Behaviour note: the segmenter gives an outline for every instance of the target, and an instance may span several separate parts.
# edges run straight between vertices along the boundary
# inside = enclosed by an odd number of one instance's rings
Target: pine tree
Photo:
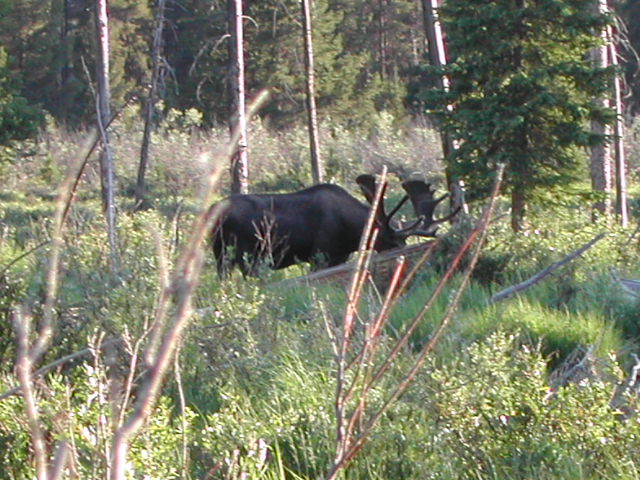
[[[607,139],[588,131],[588,121],[594,119],[607,123],[612,121],[614,112],[597,106],[593,99],[606,94],[611,71],[594,67],[586,54],[598,41],[597,34],[610,19],[593,12],[591,0],[448,0],[441,10],[452,61],[445,69],[452,82],[450,93],[425,88],[421,96],[425,103],[437,106],[436,113],[452,136],[460,141],[460,148],[447,159],[453,171],[465,181],[471,197],[483,197],[489,192],[498,163],[506,164],[504,188],[511,196],[513,229],[521,229],[526,205],[538,196],[561,191],[585,171],[575,148],[589,146]]]
[[[9,64],[9,59],[5,49],[0,46],[0,145],[8,145],[11,141],[25,139],[36,135],[39,128],[44,124],[44,117],[39,107],[30,104],[20,93],[20,83],[18,78],[10,71]]]

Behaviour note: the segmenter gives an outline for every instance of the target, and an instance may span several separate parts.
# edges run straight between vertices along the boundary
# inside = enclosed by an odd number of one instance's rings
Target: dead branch
[[[86,356],[93,355],[93,349],[89,347],[62,357],[46,365],[35,371],[31,374],[31,378],[34,379],[38,378],[70,361]],[[22,385],[18,385],[0,395],[0,401],[4,400],[20,392]],[[104,341],[101,346],[104,347],[122,342],[121,338],[112,337]]]
[[[25,412],[27,417],[34,454],[36,467],[36,475],[39,480],[48,480],[46,446],[41,424],[39,418],[39,414],[37,402],[33,386],[33,380],[31,375],[32,363],[32,359],[29,350],[29,339],[31,320],[28,316],[17,310],[13,310],[13,322],[17,337],[17,351],[16,368],[18,377],[21,384],[21,390],[25,405]]]
[[[358,453],[370,436],[373,429],[386,411],[408,388],[447,327],[457,308],[475,267],[487,233],[487,228],[496,205],[504,168],[500,166],[497,176],[490,202],[477,226],[460,249],[440,283],[423,308],[405,330],[404,334],[397,342],[376,372],[368,371],[361,389],[359,401],[348,420],[345,413],[348,396],[354,388],[353,383],[344,395],[344,372],[342,378],[338,376],[336,411],[338,424],[336,457],[328,472],[327,480],[335,480],[340,472]],[[434,301],[440,294],[445,284],[452,277],[465,253],[475,242],[476,246],[462,279],[440,323],[407,372],[403,380],[396,386],[380,408],[363,421],[368,393],[380,380],[386,371],[392,364],[403,345],[407,343],[411,334],[422,320]],[[396,293],[392,293],[386,298],[380,314],[387,316],[390,308],[394,305],[402,291],[402,287],[394,289]],[[358,434],[353,434],[356,422],[364,422]],[[386,319],[378,317],[374,322],[374,326],[382,325]],[[341,354],[338,359],[342,361],[345,354]],[[338,364],[339,372],[342,365]],[[370,343],[375,346],[375,340]],[[369,357],[369,364],[373,363]]]
[[[376,211],[384,193],[386,178],[386,168],[384,168],[374,196],[368,220],[362,235],[357,255],[356,266],[353,272],[341,332],[336,336],[337,344],[334,348],[337,353],[336,358],[337,369],[336,374],[336,389],[334,410],[336,418],[336,462],[343,457],[349,444],[348,428],[349,422],[346,412],[349,400],[357,381],[358,371],[349,388],[346,384],[346,374],[348,367],[347,353],[352,341],[351,336],[353,332],[358,303],[368,274],[368,267],[372,254],[371,247],[375,241],[375,234],[374,227]]]
[[[57,480],[63,478],[64,471],[67,466],[69,459],[70,449],[69,445],[66,441],[62,441],[58,446],[50,471],[49,480]]]
[[[586,251],[606,236],[606,233],[601,233],[585,244],[572,252],[561,260],[553,264],[526,280],[520,283],[503,290],[492,296],[488,303],[492,304],[505,299],[515,294],[525,290],[538,283],[543,279],[565,265],[569,263]]]
[[[205,180],[203,202],[205,206],[195,220],[190,237],[184,247],[168,284],[160,296],[160,304],[156,311],[167,316],[172,309],[171,319],[155,353],[151,356],[154,362],[150,365],[146,380],[141,386],[132,411],[115,433],[111,452],[112,466],[109,477],[113,480],[125,480],[127,459],[131,442],[143,427],[152,412],[179,345],[184,331],[192,318],[192,298],[199,281],[200,272],[204,257],[202,246],[217,212],[206,207],[210,202],[221,172],[219,162],[215,162]],[[228,143],[225,158],[231,159],[238,139],[235,135]],[[264,92],[256,100],[250,110],[250,115],[263,103],[267,96]],[[173,301],[174,309],[168,308]]]

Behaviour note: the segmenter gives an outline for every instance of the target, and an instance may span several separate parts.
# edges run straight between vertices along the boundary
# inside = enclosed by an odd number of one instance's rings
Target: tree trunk
[[[626,162],[623,138],[624,131],[623,118],[623,112],[621,94],[621,81],[618,73],[616,71],[614,79],[614,108],[616,112],[616,120],[614,126],[614,147],[616,178],[616,212],[619,216],[620,222],[623,227],[628,226],[628,209],[627,194],[626,171]],[[608,42],[611,64],[617,68],[618,64],[616,47],[610,27],[608,33]]]
[[[248,183],[249,171],[247,145],[247,136],[245,102],[244,69],[243,26],[243,17],[242,0],[228,0],[228,20],[230,37],[229,42],[229,88],[231,101],[230,126],[232,138],[238,137],[237,147],[231,160],[231,193],[248,193]]]
[[[100,170],[102,201],[102,205],[106,220],[112,272],[117,270],[117,257],[115,187],[114,162],[107,127],[111,117],[110,108],[109,61],[110,50],[109,41],[108,16],[106,5],[106,0],[96,0],[95,7],[95,15],[97,46],[96,65],[96,74],[98,87],[97,106],[97,121],[102,140],[102,151],[100,155]]]
[[[379,46],[378,44],[380,67],[380,74],[382,81],[386,80],[388,72],[388,61],[387,48],[388,50],[387,33],[386,0],[378,0],[378,6],[379,10],[378,15],[378,38]]]
[[[606,141],[591,148],[590,165],[592,189],[596,192],[601,192],[604,197],[593,204],[594,212],[598,212],[602,215],[609,217],[611,213],[611,199],[612,177],[611,154],[610,147]],[[608,47],[606,43],[607,38],[606,30],[600,32],[603,41],[603,45],[591,51],[593,61],[596,67],[600,68],[604,68],[608,66]],[[599,135],[610,135],[611,132],[609,127],[597,121],[592,121],[591,126],[592,132]],[[607,7],[606,0],[596,0],[597,5],[595,7],[600,14],[607,13]],[[600,98],[595,100],[600,107],[609,108],[609,99]]]
[[[152,63],[151,82],[147,100],[145,105],[144,120],[144,128],[140,154],[140,158],[135,193],[135,199],[136,209],[140,209],[145,208],[146,200],[146,174],[152,133],[154,126],[154,119],[156,111],[157,92],[159,80],[161,60],[162,38],[165,19],[164,14],[166,0],[157,0],[155,15],[155,26],[152,44]]]
[[[511,227],[514,232],[521,232],[524,228],[523,222],[525,213],[526,201],[523,189],[515,186],[512,192],[511,197]]]
[[[323,169],[320,154],[319,129],[318,130],[317,112],[315,98],[315,84],[314,61],[312,33],[312,17],[309,0],[301,0],[303,23],[303,36],[304,40],[306,84],[306,100],[311,161],[313,183],[319,183],[323,181]]]
[[[439,67],[443,66],[447,63],[443,36],[440,22],[437,14],[438,0],[421,0],[423,11],[425,30],[428,43],[428,53],[430,65]],[[465,213],[469,211],[464,198],[464,190],[463,183],[452,175],[450,167],[447,165],[445,171],[449,189],[451,193],[451,205],[452,209],[462,207]],[[441,130],[440,134],[441,138],[444,158],[448,159],[451,154],[457,149],[457,144],[447,133]],[[438,78],[438,87],[447,92],[450,87],[449,79],[445,74]]]

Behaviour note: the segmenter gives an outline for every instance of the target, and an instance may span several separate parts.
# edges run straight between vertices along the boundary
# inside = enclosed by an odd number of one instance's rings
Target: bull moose
[[[369,205],[363,204],[339,186],[331,184],[319,184],[297,192],[281,194],[235,194],[212,206],[210,212],[216,219],[212,232],[213,250],[217,263],[218,273],[225,274],[236,264],[244,274],[254,274],[257,266],[266,261],[271,268],[279,269],[301,262],[310,262],[315,267],[329,267],[344,263],[352,252],[357,251],[374,200],[376,181],[372,175],[360,175],[356,180]],[[434,191],[428,183],[414,180],[402,183],[407,194],[387,216],[384,206],[384,195],[386,183],[382,185],[383,190],[381,200],[375,214],[375,225],[378,230],[374,248],[377,252],[403,246],[410,235],[434,237],[437,225],[453,217],[458,211],[436,221],[433,217],[435,208],[447,195],[435,199]],[[391,221],[393,216],[409,198],[418,217],[416,221],[402,228],[393,228]]]

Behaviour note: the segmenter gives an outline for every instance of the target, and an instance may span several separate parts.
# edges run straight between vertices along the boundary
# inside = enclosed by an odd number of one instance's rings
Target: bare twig
[[[3,276],[12,266],[41,248],[50,243],[50,240],[45,240],[23,253],[6,264],[0,271],[0,278],[4,277]]]
[[[67,466],[69,459],[70,448],[68,443],[64,441],[59,444],[54,458],[53,465],[51,466],[49,478],[51,480],[57,480],[63,478],[64,471]]]
[[[38,378],[66,363],[82,357],[92,355],[94,351],[92,348],[89,347],[62,357],[38,369],[31,374],[31,378],[34,379]],[[18,385],[0,395],[0,401],[4,400],[20,392],[22,385]],[[109,346],[121,342],[121,338],[112,337],[102,342],[101,347]]]
[[[490,202],[477,226],[461,247],[447,271],[423,308],[405,330],[404,334],[396,343],[375,373],[371,370],[377,342],[375,337],[366,337],[360,368],[367,368],[361,389],[359,401],[350,416],[347,425],[345,410],[348,399],[346,394],[336,402],[343,410],[335,410],[342,415],[337,419],[343,422],[338,431],[338,443],[337,454],[327,476],[328,480],[335,480],[339,473],[357,454],[366,442],[375,426],[386,411],[403,394],[413,381],[417,373],[445,331],[459,304],[462,295],[470,279],[471,274],[476,264],[487,232],[487,228],[495,207],[502,179],[503,167],[499,167]],[[401,349],[407,344],[410,337],[442,291],[445,285],[457,269],[464,255],[475,242],[476,247],[459,285],[449,304],[448,308],[430,339],[421,350],[404,377],[387,398],[379,409],[370,415],[361,426],[358,435],[353,435],[356,423],[361,422],[365,414],[366,403],[369,392],[382,378],[385,372],[390,368]],[[407,283],[403,283],[399,288],[397,278],[388,293],[380,313],[369,329],[368,334],[376,335],[388,316],[389,312]],[[338,395],[344,389],[344,385],[338,385]],[[344,378],[339,377],[337,382],[344,382]]]
[[[119,413],[115,425],[116,429],[123,424],[125,415],[127,411],[131,397],[131,393],[133,388],[135,375],[143,342],[147,338],[148,330],[146,327],[142,335],[140,335],[128,349],[131,356],[129,363],[129,372],[126,379],[124,389],[124,393],[121,404],[119,407]]]
[[[53,333],[53,319],[58,287],[58,273],[63,240],[62,234],[69,203],[72,195],[73,175],[68,174],[60,188],[56,201],[48,269],[46,277],[45,296],[42,316],[35,340],[31,344],[29,337],[31,319],[26,316],[18,309],[13,309],[13,317],[17,338],[17,354],[16,367],[25,404],[25,408],[29,424],[36,465],[36,473],[39,480],[47,480],[49,476],[46,447],[33,386],[32,368],[40,359],[49,347]],[[52,473],[62,469],[66,463],[63,459],[54,463]],[[59,458],[66,457],[66,447],[61,447]]]
[[[168,315],[170,302],[173,301],[174,306],[171,320],[155,354],[151,356],[154,363],[150,365],[146,381],[141,386],[133,410],[121,427],[116,430],[112,450],[112,469],[109,476],[113,480],[124,480],[130,443],[141,429],[153,410],[183,334],[192,316],[192,297],[198,284],[203,258],[202,245],[219,210],[205,208],[211,201],[213,191],[221,172],[218,162],[215,162],[206,178],[203,200],[205,207],[195,219],[190,237],[186,243],[177,262],[175,270],[169,283],[161,294],[158,311]],[[234,136],[227,145],[226,159],[231,158],[238,138]],[[266,99],[266,94],[258,97],[251,110],[254,111]]]
[[[560,268],[572,261],[605,237],[607,233],[601,233],[588,242],[572,252],[562,259],[552,264],[521,283],[514,285],[503,290],[492,296],[488,303],[495,303],[527,289],[536,284],[546,277],[550,275]]]
[[[341,334],[338,338],[337,352],[336,393],[335,407],[336,423],[336,459],[341,458],[348,447],[349,439],[347,435],[348,423],[346,417],[346,409],[356,381],[352,380],[352,387],[346,389],[346,372],[348,367],[347,352],[351,343],[351,336],[354,327],[358,304],[367,274],[367,266],[371,256],[370,246],[374,244],[374,238],[375,233],[373,229],[375,218],[379,203],[382,199],[386,177],[386,169],[385,169],[378,184],[367,223],[361,238],[356,265],[352,278]]]
[[[21,388],[25,406],[25,411],[28,421],[29,429],[34,453],[36,468],[36,475],[39,480],[46,480],[48,479],[46,446],[42,429],[39,418],[39,413],[31,376],[32,364],[32,360],[29,351],[30,318],[22,312],[15,310],[13,312],[13,322],[17,337],[17,353],[16,368],[18,377],[21,384]]]
[[[180,403],[180,414],[182,430],[181,434],[182,438],[182,459],[181,478],[186,479],[188,475],[189,456],[187,430],[186,405],[186,400],[185,398],[180,365],[180,352],[179,349],[174,358],[174,368]]]

